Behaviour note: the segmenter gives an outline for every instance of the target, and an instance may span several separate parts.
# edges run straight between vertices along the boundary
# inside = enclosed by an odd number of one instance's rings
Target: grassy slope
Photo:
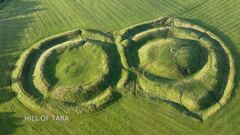
[[[78,133],[85,134],[129,134],[133,133],[148,134],[239,134],[240,129],[236,127],[240,124],[240,117],[236,117],[240,112],[239,101],[240,103],[240,94],[237,80],[236,82],[236,88],[231,102],[226,107],[203,123],[190,119],[180,113],[172,107],[163,103],[158,104],[144,99],[130,96],[124,96],[118,101],[113,103],[101,112],[91,114],[77,115],[71,115],[71,121],[66,123],[56,122],[32,122],[24,122],[24,116],[30,114],[35,114],[26,108],[18,102],[9,88],[10,82],[10,74],[14,63],[19,55],[23,50],[44,37],[75,28],[92,28],[107,31],[117,30],[131,25],[140,22],[164,16],[174,16],[186,18],[211,30],[223,39],[233,51],[236,60],[239,60],[240,48],[239,44],[240,26],[240,0],[210,0],[206,1],[202,0],[197,1],[177,0],[173,2],[166,0],[100,0],[96,1],[90,0],[43,0],[39,1],[29,0],[11,0],[6,7],[2,8],[0,12],[0,134],[8,134],[14,132],[20,134],[52,134],[56,133],[61,134],[74,134]],[[239,69],[239,64],[236,68]]]

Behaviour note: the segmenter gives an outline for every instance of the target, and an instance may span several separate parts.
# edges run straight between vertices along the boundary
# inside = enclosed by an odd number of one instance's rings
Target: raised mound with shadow
[[[131,88],[135,89],[135,93],[152,99],[164,101],[170,103],[177,104],[187,111],[198,117],[198,118],[205,119],[212,115],[224,106],[230,98],[234,86],[235,66],[231,52],[221,39],[209,31],[199,26],[181,19],[171,18],[166,17],[132,26],[122,30],[115,32],[115,37],[121,56],[123,65],[125,69],[122,73],[123,77],[119,87],[124,87],[134,81],[135,85]]]
[[[106,33],[92,30],[75,30],[51,37],[40,42],[24,52],[18,61],[15,69],[12,75],[13,88],[18,94],[18,98],[28,107],[39,110],[45,110],[54,112],[55,110],[70,111],[74,111],[79,113],[92,111],[97,109],[111,101],[113,98],[112,89],[118,79],[119,79],[121,70],[119,65],[121,65],[118,54],[113,52],[117,52],[112,36]]]
[[[163,101],[171,104],[183,112],[187,112],[188,115],[204,120],[222,108],[229,100],[234,86],[235,67],[234,60],[230,51],[223,41],[218,37],[206,29],[182,19],[172,18],[165,17],[142,23],[117,31],[113,34],[96,30],[75,30],[50,37],[39,42],[24,52],[16,64],[16,68],[12,74],[12,87],[18,94],[18,98],[27,106],[40,110],[44,109],[50,111],[59,110],[81,112],[88,112],[102,107],[106,105],[111,101],[115,101],[116,96],[113,95],[113,89],[118,88],[125,90],[136,95],[140,95],[158,101]]]

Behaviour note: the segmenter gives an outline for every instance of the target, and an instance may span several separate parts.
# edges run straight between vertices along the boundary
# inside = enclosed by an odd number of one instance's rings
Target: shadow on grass
[[[3,135],[10,135],[15,134],[13,133],[17,130],[16,129],[22,126],[21,121],[22,123],[22,119],[18,117],[14,116],[16,114],[12,112],[2,112],[4,113],[0,113],[0,134]]]
[[[7,4],[0,11],[0,56],[0,64],[0,76],[0,88],[7,87],[11,86],[11,73],[14,68],[15,68],[14,65],[16,61],[19,56],[19,52],[20,52],[25,48],[19,44],[23,36],[23,31],[27,28],[29,23],[32,23],[31,19],[28,15],[34,12],[42,9],[35,8],[39,2],[35,1],[15,0],[6,0]]]
[[[112,98],[111,103],[108,104],[114,104],[114,103],[119,101],[120,100],[122,96],[121,93],[117,92],[118,91],[114,91],[112,92],[113,100]]]
[[[9,88],[0,88],[0,104],[3,103],[10,101],[10,100],[16,96],[16,93],[12,91],[11,92]]]
[[[4,103],[9,101],[17,95],[10,90],[11,80],[11,73],[14,67],[15,62],[21,50],[24,49],[24,46],[20,46],[20,42],[24,35],[23,34],[24,30],[27,28],[29,23],[32,23],[30,16],[26,16],[32,13],[42,9],[37,9],[36,6],[38,3],[37,1],[15,0],[4,0],[2,7],[2,9],[0,4],[0,62],[0,104]],[[16,117],[14,112],[0,112],[0,135],[13,135],[17,128],[22,126],[20,118]]]
[[[5,36],[0,36],[0,43],[1,41],[0,50],[2,51],[6,49],[11,50],[16,49],[20,49],[19,44],[19,42],[22,37],[22,32],[27,28],[28,24],[32,23],[31,19],[28,15],[32,13],[43,9],[36,8],[36,7],[38,4],[38,2],[37,1],[13,0],[7,0],[9,1],[1,11],[0,9],[0,35],[4,35]]]
[[[118,92],[116,90],[112,92],[112,99],[110,101],[99,108],[98,107],[97,111],[100,111],[107,107],[112,105],[116,103],[122,98],[122,94]]]
[[[235,74],[234,87],[233,91],[232,96],[236,96],[237,94],[236,88],[238,87],[239,77],[239,73],[238,69],[240,68],[240,63],[237,61],[240,59],[240,55],[237,50],[237,49],[234,44],[232,40],[230,38],[217,28],[204,23],[203,21],[196,19],[184,19],[190,22],[198,25],[201,26],[210,31],[220,38],[226,45],[230,50],[233,56],[235,64],[235,72],[236,72]]]
[[[104,49],[108,56],[109,66],[108,64],[109,68],[109,75],[107,76],[105,84],[108,84],[106,85],[108,86],[104,85],[103,89],[107,89],[105,88],[110,86],[109,85],[113,87],[116,86],[117,83],[121,76],[121,72],[122,66],[120,60],[120,55],[118,53],[116,46],[113,44],[96,40],[90,39],[88,39],[88,42],[93,43],[100,46]]]
[[[0,10],[2,10],[7,4],[8,2],[9,4],[10,0],[0,0]]]

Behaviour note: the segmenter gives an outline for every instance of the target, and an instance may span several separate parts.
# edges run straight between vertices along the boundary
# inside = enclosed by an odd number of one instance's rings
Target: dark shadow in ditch
[[[27,15],[39,10],[43,10],[41,9],[35,8],[38,4],[38,2],[34,1],[29,1],[17,0],[19,1],[11,0],[4,0],[3,4],[4,3],[7,2],[7,5],[4,5],[8,8],[3,8],[0,12],[0,35],[4,35],[5,36],[0,36],[0,54],[5,56],[4,57],[0,57],[0,75],[1,73],[0,82],[0,87],[7,87],[11,85],[11,72],[15,67],[14,65],[16,61],[19,56],[18,52],[22,52],[23,46],[19,46],[19,42],[22,38],[22,32],[27,28],[29,23],[31,23],[31,17],[28,17]]]
[[[192,23],[197,24],[210,31],[220,38],[227,46],[230,50],[234,59],[235,65],[234,64],[235,68],[235,73],[234,84],[234,88],[232,93],[232,97],[233,96],[235,97],[237,94],[236,88],[239,86],[238,83],[240,78],[239,77],[239,72],[240,71],[236,70],[240,68],[240,63],[236,60],[239,60],[240,59],[240,55],[237,50],[235,46],[233,45],[235,45],[231,39],[225,34],[217,28],[211,25],[209,25],[198,19],[184,19]]]
[[[4,62],[5,60],[6,64],[0,64],[0,71],[1,77],[4,81],[0,80],[0,87],[8,87],[10,86],[12,82],[10,81],[14,81],[14,82],[18,80],[17,78],[13,79],[11,79],[11,72],[15,67],[14,65],[18,57],[19,53],[15,53],[21,51],[22,51],[23,47],[20,47],[18,42],[22,39],[22,32],[23,32],[25,28],[27,28],[29,23],[31,23],[31,17],[26,16],[36,11],[43,10],[41,9],[35,8],[38,4],[38,2],[34,1],[26,1],[20,0],[16,1],[12,0],[7,0],[7,5],[4,5],[8,8],[3,8],[0,12],[0,35],[7,35],[5,36],[0,36],[0,43],[1,41],[0,50],[0,54],[8,56],[4,58],[2,57],[0,61]],[[8,97],[13,97],[14,93],[13,95],[10,91],[10,96]]]
[[[103,108],[108,105],[117,101],[121,98],[121,94],[116,91],[115,88],[116,85],[121,76],[121,72],[122,66],[120,61],[120,57],[118,53],[116,45],[108,42],[101,41],[99,40],[86,38],[85,41],[86,42],[92,43],[93,45],[100,46],[108,56],[108,63],[109,73],[105,76],[103,80],[95,85],[96,86],[90,86],[92,87],[88,88],[91,92],[87,93],[84,97],[86,99],[91,99],[96,97],[108,88],[110,87],[114,89],[112,92],[112,97],[108,103],[99,108],[95,108],[94,110],[98,110]],[[76,102],[76,103],[63,102],[64,105],[69,106],[76,106],[80,103]]]
[[[226,84],[226,79],[227,73],[229,73],[228,69],[229,69],[226,65],[227,65],[226,60],[225,62],[221,62],[225,60],[223,58],[228,57],[224,54],[221,54],[221,58],[219,55],[220,55],[219,52],[216,52],[218,56],[219,59],[217,59],[218,66],[224,66],[219,68],[221,69],[219,70],[218,71],[218,76],[217,78],[218,82],[216,86],[215,88],[214,86],[214,92],[209,92],[209,95],[207,96],[214,96],[211,98],[217,101],[211,101],[216,103],[219,99],[221,96],[223,92],[218,90],[224,88]],[[143,45],[147,43],[147,41],[155,38],[155,36],[153,35],[147,35],[149,36],[145,37],[137,42],[131,41],[129,38],[130,43],[126,52],[126,53],[130,55],[125,56],[128,58],[130,65],[131,66],[137,67],[139,63],[139,59],[137,55],[138,54],[137,50]],[[187,115],[198,119],[202,121],[202,118],[198,116],[198,115],[188,111],[184,106],[180,105],[170,101],[160,100],[166,102],[172,105],[176,108],[182,112],[186,113]],[[201,103],[200,103],[204,108],[208,108],[208,107],[213,104],[206,103],[206,99],[204,98],[205,99],[201,99]],[[236,59],[237,53],[235,51],[234,55],[236,61]],[[231,47],[230,45],[230,50],[234,50],[232,45]],[[225,40],[228,38],[226,37],[222,38],[221,39]],[[229,45],[230,40],[228,40],[227,42]],[[156,100],[153,96],[153,99],[151,96],[151,99]],[[210,27],[206,27],[204,28],[208,28]],[[219,47],[219,46],[221,45],[216,46]],[[194,23],[197,24],[199,23]],[[190,20],[189,22],[191,22]],[[223,85],[224,83],[225,85]],[[132,53],[129,53],[130,52]]]
[[[107,103],[96,109],[96,111],[100,111],[107,107],[108,106],[112,105],[116,103],[122,98],[122,94],[115,90],[113,91],[112,92],[112,99],[111,97],[110,101],[107,102]]]
[[[25,90],[32,96],[36,99],[38,99],[37,102],[41,102],[42,101],[44,97],[43,96],[35,86],[33,80],[34,80],[34,76],[33,76],[35,68],[36,65],[38,60],[45,51],[50,48],[58,44],[65,42],[69,40],[68,36],[63,36],[56,38],[52,39],[47,42],[43,44],[37,49],[33,49],[32,53],[28,56],[24,65],[21,78],[19,78],[23,85],[24,90]]]
[[[16,66],[13,64],[0,64],[0,70],[1,68],[0,73],[1,74],[0,81],[0,104],[3,103],[10,101],[10,100],[16,96],[16,93],[12,91],[10,87],[9,87],[11,83],[11,73],[10,71]],[[14,54],[8,54],[6,55],[1,57],[0,55],[0,63],[6,61],[10,63],[13,63],[14,59],[13,61]]]
[[[113,44],[100,41],[99,40],[87,39],[88,42],[91,42],[102,47],[104,49],[108,56],[109,66],[109,71],[110,69],[108,77],[106,79],[105,84],[107,84],[108,85],[104,87],[107,87],[112,86],[112,87],[116,86],[116,85],[118,81],[121,77],[121,72],[122,66],[120,60],[120,55],[119,55],[117,50],[116,45]]]

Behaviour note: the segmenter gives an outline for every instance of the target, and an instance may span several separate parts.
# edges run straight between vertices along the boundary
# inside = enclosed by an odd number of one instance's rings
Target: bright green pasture
[[[184,135],[188,134],[195,135],[199,134],[214,135],[238,135],[240,131],[239,125],[240,121],[240,106],[239,77],[238,72],[240,65],[238,61],[240,52],[240,0],[175,0],[171,1],[167,0],[8,0],[7,4],[0,5],[0,135],[9,135],[13,134],[22,135],[30,134],[35,135],[55,134],[64,135],[69,134],[73,135],[78,134],[94,134],[107,134],[111,135],[116,134],[145,134],[150,135],[154,134],[173,135]],[[41,39],[63,32],[77,28],[84,29],[88,28],[101,30],[110,32],[130,26],[137,23],[158,18],[164,16],[171,16],[183,18],[202,26],[214,33],[222,39],[231,50],[236,62],[236,71],[237,69],[234,91],[230,102],[214,115],[203,122],[191,118],[182,113],[175,108],[165,103],[157,103],[137,96],[115,94],[115,100],[105,108],[97,112],[86,114],[79,114],[71,113],[65,114],[59,111],[59,114],[68,115],[71,121],[63,122],[56,121],[40,122],[28,122],[24,120],[25,116],[34,115],[43,115],[28,109],[20,102],[16,98],[16,94],[10,89],[11,81],[11,73],[18,58],[23,51],[28,48]],[[70,57],[70,53],[65,55]]]

